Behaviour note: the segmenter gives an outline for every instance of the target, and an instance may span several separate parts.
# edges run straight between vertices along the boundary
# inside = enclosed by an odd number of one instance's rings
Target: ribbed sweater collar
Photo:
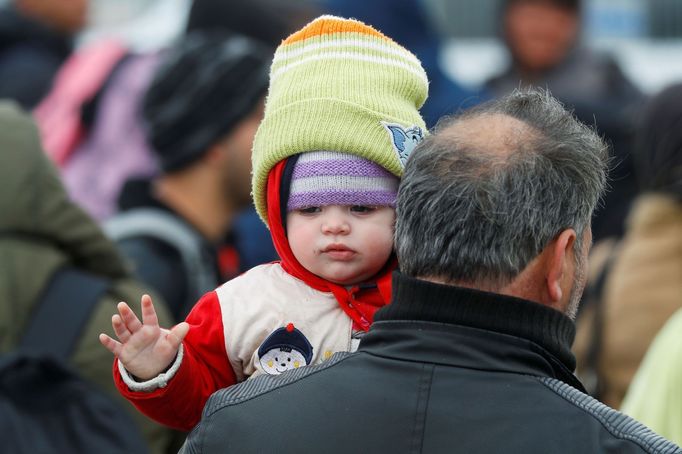
[[[545,348],[573,372],[576,364],[571,348],[575,335],[575,326],[570,318],[556,310],[540,304],[519,298],[472,289],[434,283],[417,279],[395,272],[393,276],[393,302],[377,312],[373,321],[412,320],[435,322],[467,326],[506,334],[529,340]]]

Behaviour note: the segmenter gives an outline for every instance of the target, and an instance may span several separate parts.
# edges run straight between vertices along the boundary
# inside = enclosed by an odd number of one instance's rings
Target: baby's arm
[[[161,375],[166,376],[158,388],[154,387],[147,391],[136,391],[130,387],[121,374],[117,359],[113,366],[114,380],[119,392],[143,413],[152,419],[168,426],[186,431],[191,429],[200,419],[203,406],[210,395],[220,388],[232,385],[237,381],[226,351],[223,325],[220,306],[216,292],[212,291],[205,294],[197,303],[185,322],[191,328],[184,336],[181,353],[174,362],[174,355],[169,355]],[[172,370],[167,373],[163,372],[172,362]],[[159,381],[156,376],[150,381]],[[143,326],[147,322],[143,316]]]
[[[128,372],[140,380],[144,381],[155,377],[166,370],[176,357],[180,345],[189,330],[189,324],[182,322],[170,330],[163,329],[159,326],[152,300],[148,295],[144,295],[141,301],[142,323],[126,303],[121,302],[118,306],[119,313],[112,316],[112,325],[115,333],[119,340],[117,341],[105,334],[100,334],[99,338],[101,343],[117,357]]]

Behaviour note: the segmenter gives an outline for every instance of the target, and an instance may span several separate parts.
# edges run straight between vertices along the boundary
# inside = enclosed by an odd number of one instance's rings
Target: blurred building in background
[[[79,44],[84,45],[105,38],[115,38],[121,40],[136,51],[144,51],[161,48],[167,45],[183,31],[191,4],[191,0],[91,0],[91,5],[89,13],[89,25],[79,38]]]

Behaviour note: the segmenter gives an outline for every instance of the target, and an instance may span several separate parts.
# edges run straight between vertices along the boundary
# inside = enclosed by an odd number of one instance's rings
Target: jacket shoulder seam
[[[672,442],[657,434],[643,424],[628,416],[607,406],[590,396],[555,378],[537,377],[538,381],[565,400],[589,414],[597,420],[609,433],[615,437],[635,443],[647,452],[665,454],[671,453],[681,454],[682,450]]]
[[[205,407],[203,417],[208,417],[225,407],[236,405],[246,402],[252,399],[293,384],[302,379],[318,373],[338,364],[352,356],[350,352],[338,352],[322,364],[307,366],[292,370],[282,375],[262,375],[249,379],[246,381],[218,391],[211,396]]]

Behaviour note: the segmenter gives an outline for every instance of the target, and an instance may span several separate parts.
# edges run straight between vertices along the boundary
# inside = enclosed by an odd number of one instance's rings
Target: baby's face
[[[289,244],[296,259],[309,271],[331,282],[346,286],[361,283],[376,274],[386,263],[392,252],[395,211],[392,207],[353,206],[331,205],[320,207],[311,207],[289,212],[287,216],[287,229]]]

